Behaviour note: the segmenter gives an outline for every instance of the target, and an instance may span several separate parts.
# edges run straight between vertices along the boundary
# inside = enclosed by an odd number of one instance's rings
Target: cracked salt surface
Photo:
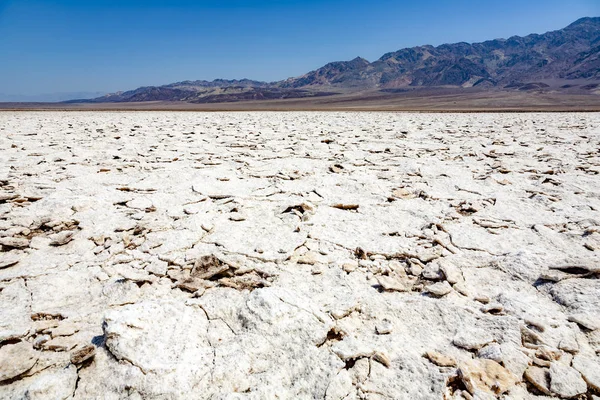
[[[180,398],[193,399],[427,399],[494,398],[533,399],[551,395],[590,399],[600,395],[600,259],[600,115],[590,113],[506,114],[319,113],[2,112],[0,118],[0,399]]]

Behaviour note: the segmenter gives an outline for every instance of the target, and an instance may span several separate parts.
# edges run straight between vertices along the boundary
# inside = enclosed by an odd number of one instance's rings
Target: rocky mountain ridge
[[[182,101],[196,103],[201,103],[293,98],[333,95],[343,92],[367,90],[413,89],[434,87],[479,88],[485,90],[561,90],[577,88],[582,91],[596,90],[600,81],[600,17],[585,17],[562,29],[541,34],[533,34],[522,37],[518,36],[470,44],[465,42],[436,46],[426,45],[403,49],[385,54],[374,62],[358,57],[350,61],[333,62],[299,77],[291,78],[277,82],[263,82],[246,79],[236,80],[186,81],[160,86],[143,87],[130,91],[114,93],[87,102],[101,102]]]

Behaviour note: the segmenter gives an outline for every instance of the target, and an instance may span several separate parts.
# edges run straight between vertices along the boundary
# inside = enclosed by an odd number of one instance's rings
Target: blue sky
[[[0,0],[0,93],[31,95],[43,93],[93,91],[110,92],[189,79],[244,78],[272,81],[302,74],[331,61],[346,60],[361,56],[373,61],[387,52],[410,46],[465,41],[470,42],[559,29],[584,16],[600,16],[600,0],[421,0],[417,1],[385,0],[358,1],[354,0],[235,0],[231,1],[153,0]]]

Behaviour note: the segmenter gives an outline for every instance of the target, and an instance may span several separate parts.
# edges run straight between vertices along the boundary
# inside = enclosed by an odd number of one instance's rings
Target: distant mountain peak
[[[600,17],[584,17],[575,21],[566,27],[565,29],[568,28],[576,27],[584,25],[591,24],[600,25]]]

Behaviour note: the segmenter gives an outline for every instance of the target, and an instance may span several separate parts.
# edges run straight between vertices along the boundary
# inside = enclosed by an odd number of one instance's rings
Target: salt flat
[[[51,112],[2,112],[0,120],[0,399],[394,399],[489,398],[532,399],[550,396],[597,399],[600,388],[600,114],[585,113],[518,114],[303,113]]]

